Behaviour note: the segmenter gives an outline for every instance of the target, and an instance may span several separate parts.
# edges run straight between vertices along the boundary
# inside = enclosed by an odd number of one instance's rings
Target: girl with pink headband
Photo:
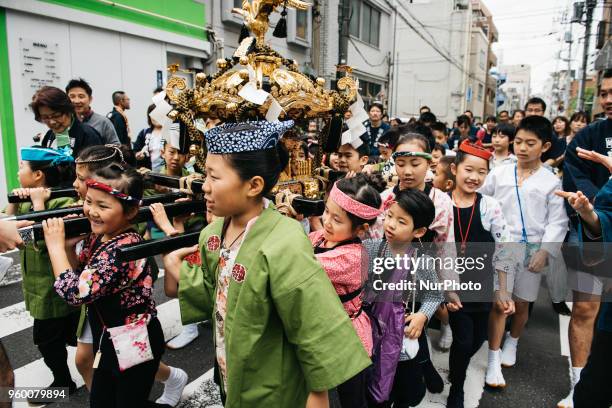
[[[322,219],[324,229],[312,232],[309,236],[314,248],[315,255],[328,275],[368,355],[372,356],[372,329],[369,317],[362,309],[362,293],[368,273],[368,260],[360,239],[368,230],[382,212],[382,201],[379,194],[386,186],[380,175],[372,176],[360,173],[354,177],[342,179],[335,183],[330,193]],[[366,369],[337,387],[342,407],[367,408],[366,389]]]

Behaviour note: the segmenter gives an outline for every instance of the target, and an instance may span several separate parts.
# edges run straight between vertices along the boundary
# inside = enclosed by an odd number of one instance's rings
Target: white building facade
[[[506,75],[506,82],[500,87],[506,98],[502,106],[499,107],[499,110],[507,110],[511,112],[523,109],[525,104],[530,96],[531,68],[529,64],[522,64],[518,65],[501,65],[499,68],[499,72]]]
[[[177,0],[181,7],[165,7],[165,2],[151,2],[147,9],[142,9],[142,2],[131,0],[121,0],[122,7],[91,0],[71,1],[0,0],[0,71],[3,89],[0,98],[0,133],[3,163],[0,167],[0,205],[6,204],[6,193],[17,186],[18,152],[21,147],[33,145],[33,135],[46,132],[46,126],[35,121],[29,105],[36,90],[46,84],[64,89],[70,79],[80,77],[86,79],[93,88],[93,110],[104,115],[113,108],[111,96],[115,90],[124,90],[131,99],[131,108],[127,113],[134,138],[140,129],[147,126],[146,110],[156,87],[164,83],[168,64],[177,62],[184,66],[201,67],[211,56],[211,47],[205,32],[205,8],[201,1]]]
[[[424,105],[429,106],[439,119],[451,125],[457,116],[465,111],[468,101],[475,97],[473,85],[470,89],[470,64],[472,19],[471,2],[456,0],[429,0],[411,3],[398,1],[397,36],[393,73],[393,98],[390,108],[393,115],[404,117],[418,116],[419,108]]]

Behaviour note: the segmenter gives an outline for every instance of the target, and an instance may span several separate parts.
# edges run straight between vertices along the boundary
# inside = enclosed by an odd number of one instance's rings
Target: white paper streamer
[[[350,144],[352,140],[352,137],[350,129],[342,133],[341,141],[341,145]]]
[[[353,139],[358,138],[368,131],[367,130],[365,126],[361,123],[360,122],[357,126],[353,127],[349,127],[349,129],[351,133]]]
[[[283,109],[276,99],[271,96],[270,95],[271,101],[271,103],[266,114],[266,120],[270,122],[273,122],[278,121],[279,116]]]
[[[148,115],[162,126],[161,131],[161,136],[162,140],[171,141],[171,137],[170,126],[172,124],[172,120],[166,115],[173,109],[171,105],[165,100],[166,94],[167,92],[163,91],[158,94],[153,96],[152,99],[156,106],[151,113]]]
[[[245,84],[238,94],[240,96],[244,99],[255,104],[260,105],[264,104],[268,97],[269,93],[261,89],[257,89],[255,84],[252,82]]]
[[[364,108],[364,103],[360,95],[358,93],[356,101],[348,108],[352,114],[351,118],[347,119],[346,123],[349,129],[342,134],[341,143],[342,145],[347,144],[351,144],[356,149],[363,144],[361,136],[368,131],[362,123],[370,118]]]
[[[168,119],[167,114],[172,110],[172,106],[162,99],[161,101],[156,102],[156,108],[148,115],[157,122],[161,124],[163,123],[165,119]]]
[[[165,100],[166,95],[166,91],[163,91],[157,94],[152,97],[152,102],[157,105],[160,101]]]
[[[195,127],[200,131],[200,132],[205,133],[207,130],[205,121],[201,118],[197,118],[194,122]]]

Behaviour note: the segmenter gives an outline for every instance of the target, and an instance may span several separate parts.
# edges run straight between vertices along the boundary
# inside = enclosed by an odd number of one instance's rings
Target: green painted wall
[[[122,20],[162,30],[203,40],[208,40],[204,28],[206,24],[205,6],[193,0],[117,0],[116,3],[157,14],[202,27],[198,28],[160,18],[109,4],[96,0],[38,0],[45,2]],[[3,149],[3,165],[6,173],[7,191],[19,187],[16,174],[18,169],[18,158],[15,132],[11,85],[9,68],[9,60],[6,25],[6,13],[4,8],[0,7],[0,125],[2,134],[1,141]]]
[[[0,7],[0,123],[3,152],[3,162],[6,175],[7,191],[9,192],[13,189],[19,187],[17,178],[18,162],[12,101],[11,82],[9,68],[9,58],[7,38],[6,15],[5,9]]]
[[[204,28],[206,24],[205,8],[203,4],[190,0],[121,0],[113,1],[119,4],[154,13],[200,26],[200,29],[182,24],[173,22],[157,17],[144,14],[137,11],[128,10],[119,6],[115,6],[96,0],[38,0],[42,1],[123,20],[179,34],[206,40],[206,34]]]

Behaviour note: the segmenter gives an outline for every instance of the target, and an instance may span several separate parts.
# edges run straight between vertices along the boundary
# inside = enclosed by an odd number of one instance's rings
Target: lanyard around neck
[[[517,166],[516,164],[514,168],[515,184],[515,188],[518,201],[519,209],[521,218],[522,228],[522,238],[521,242],[528,243],[526,227],[525,225],[524,218],[519,191],[518,184]]]
[[[475,195],[470,216],[466,230],[464,236],[462,225],[460,213],[462,208],[456,207],[457,217],[458,224],[461,242],[461,252],[465,251],[467,241],[471,227],[477,201],[477,195]],[[457,200],[454,201],[457,203]]]

